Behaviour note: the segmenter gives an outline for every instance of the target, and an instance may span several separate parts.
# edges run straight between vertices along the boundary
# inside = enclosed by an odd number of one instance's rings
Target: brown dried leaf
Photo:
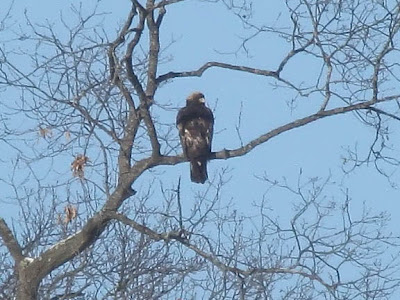
[[[65,213],[65,217],[63,221],[63,223],[67,225],[70,222],[77,217],[77,209],[76,207],[71,205],[67,205],[64,209]]]
[[[38,133],[40,137],[45,139],[50,138],[54,135],[53,134],[51,128],[45,128],[39,127],[39,131]]]
[[[69,142],[71,138],[71,134],[70,131],[66,130],[68,131],[65,131],[64,135],[66,140],[68,141],[66,142]]]
[[[78,154],[75,159],[71,164],[71,168],[73,172],[73,176],[81,178],[84,178],[84,169],[86,164],[89,160],[90,159],[86,156],[81,154]]]

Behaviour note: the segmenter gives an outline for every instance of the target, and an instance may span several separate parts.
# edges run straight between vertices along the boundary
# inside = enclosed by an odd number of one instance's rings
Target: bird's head
[[[199,92],[194,92],[187,97],[186,101],[187,105],[193,105],[200,104],[204,105],[205,103],[205,98],[203,93]]]

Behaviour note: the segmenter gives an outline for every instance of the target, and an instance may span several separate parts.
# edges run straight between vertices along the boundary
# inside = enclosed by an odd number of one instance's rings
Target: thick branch
[[[111,43],[110,47],[108,51],[108,56],[110,68],[110,78],[112,82],[116,83],[121,82],[119,76],[120,70],[120,66],[119,61],[117,57],[116,52],[117,47],[124,43],[125,39],[125,36],[128,34],[130,26],[131,26],[135,15],[136,15],[136,8],[133,4],[132,6],[129,15],[121,31],[115,41]]]
[[[160,44],[159,37],[159,26],[161,25],[162,19],[165,13],[165,9],[160,10],[157,22],[154,18],[154,0],[148,0],[146,6],[147,12],[146,19],[149,32],[149,57],[147,71],[147,82],[145,95],[142,95],[141,100],[141,105],[140,109],[141,117],[143,118],[152,147],[152,155],[155,157],[160,155],[160,145],[154,123],[149,109],[152,103],[157,86],[156,78],[159,59]]]
[[[147,25],[149,29],[149,60],[147,72],[147,81],[146,92],[147,96],[153,98],[157,85],[156,78],[159,59],[160,44],[159,37],[159,26],[161,25],[162,19],[165,13],[165,9],[160,10],[157,22],[155,21],[154,16],[154,11],[152,6],[154,5],[153,1],[148,1],[148,10],[152,10],[148,14],[146,19],[147,21]]]
[[[146,11],[140,8],[139,13],[139,23],[136,28],[134,37],[129,43],[127,48],[125,58],[126,68],[128,78],[131,83],[136,91],[141,101],[146,101],[147,99],[146,95],[138,77],[137,76],[134,71],[132,59],[134,49],[138,44],[142,35],[146,18]]]
[[[245,145],[239,148],[231,150],[226,149],[213,153],[210,159],[225,159],[242,156],[248,153],[258,146],[266,142],[272,138],[282,133],[308,124],[320,119],[345,113],[365,109],[371,109],[373,104],[400,99],[400,95],[380,99],[376,101],[373,98],[372,100],[343,107],[340,107],[329,110],[321,111],[315,114],[293,121],[277,128],[251,141]],[[187,161],[184,156],[180,155],[181,156],[164,156],[160,158],[159,163],[161,165],[173,165]]]
[[[135,105],[132,97],[128,89],[120,78],[121,66],[118,58],[116,53],[116,49],[125,42],[125,37],[130,31],[130,27],[136,14],[136,8],[133,4],[128,17],[121,31],[118,36],[115,40],[110,46],[108,51],[108,55],[110,67],[110,78],[113,83],[118,86],[119,89],[126,100],[129,106],[132,110],[136,111]],[[135,27],[136,35],[140,35],[141,30],[139,26],[139,29]]]
[[[152,148],[152,156],[155,157],[159,157],[160,155],[160,151],[161,147],[158,138],[156,129],[150,113],[149,107],[150,106],[145,103],[144,102],[141,106],[140,110],[141,116],[144,121],[145,125],[147,129],[147,133],[150,139],[151,144]]]
[[[278,79],[280,78],[277,72],[253,68],[242,66],[233,65],[225,63],[217,62],[208,62],[201,67],[197,70],[193,71],[174,72],[170,72],[159,76],[157,79],[158,84],[164,81],[175,78],[182,77],[200,77],[206,70],[210,68],[215,67],[233,70],[245,72],[257,75],[272,77]]]
[[[120,145],[120,149],[118,158],[119,174],[119,181],[121,181],[124,176],[128,173],[131,167],[131,163],[132,149],[135,137],[139,128],[140,121],[140,117],[135,109],[131,109],[128,117],[127,124],[124,129],[124,135],[121,141]]]
[[[132,7],[129,15],[119,35],[112,44],[108,52],[110,64],[111,79],[118,87],[130,107],[129,114],[126,127],[124,129],[124,135],[121,141],[118,160],[119,170],[119,181],[121,181],[125,174],[129,172],[131,165],[131,157],[133,144],[141,119],[133,99],[129,90],[120,78],[120,74],[121,68],[115,52],[117,47],[125,42],[125,37],[132,31],[136,32],[133,38],[129,43],[126,52],[125,59],[126,71],[130,82],[138,93],[141,98],[144,99],[144,92],[142,86],[133,69],[132,58],[134,49],[139,42],[143,31],[146,13],[145,9],[136,1],[132,1]],[[137,10],[139,10],[139,21],[137,27],[131,30],[130,27],[132,25],[133,19],[137,14]]]
[[[391,100],[392,98],[388,99],[384,99],[379,101],[372,100],[348,106],[335,108],[330,110],[321,111],[317,113],[294,121],[279,127],[251,141],[247,144],[237,149],[231,150],[223,150],[215,153],[214,159],[225,159],[235,157],[242,156],[248,153],[256,147],[266,142],[270,139],[282,133],[308,124],[320,119],[327,117],[341,114],[353,111],[364,109],[368,109],[370,106],[380,102]],[[400,99],[400,96],[396,97]]]
[[[153,122],[149,111],[149,96],[145,91],[139,79],[135,73],[132,60],[133,58],[133,52],[139,41],[141,37],[148,12],[141,7],[139,10],[139,24],[136,28],[135,35],[133,39],[129,43],[126,52],[125,59],[127,75],[129,80],[133,86],[139,98],[141,103],[138,117],[136,114],[137,121],[144,120],[147,130],[149,137],[151,141],[153,152],[153,156],[158,156],[160,152],[160,147]],[[128,136],[127,131],[125,140],[129,140],[133,142],[134,136],[133,134],[137,131],[131,131]],[[131,145],[126,149],[122,149],[120,158],[127,157],[126,153],[130,151]],[[151,94],[150,98],[152,98]]]
[[[3,218],[0,218],[0,235],[5,245],[14,259],[17,265],[20,262],[24,257],[22,253],[22,250],[18,242]]]

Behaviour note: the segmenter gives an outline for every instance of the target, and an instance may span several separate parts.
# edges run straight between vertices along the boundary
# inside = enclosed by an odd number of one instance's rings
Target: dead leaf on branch
[[[90,159],[86,156],[82,154],[78,154],[75,159],[71,164],[71,169],[73,172],[73,176],[81,178],[84,178],[84,169],[88,161],[90,161]]]
[[[64,209],[65,213],[65,216],[63,222],[66,225],[70,222],[77,217],[77,209],[76,207],[71,205],[67,205]]]
[[[67,142],[69,142],[71,139],[71,135],[70,131],[66,130],[68,131],[65,131],[64,135]]]
[[[41,138],[48,139],[52,137],[53,136],[52,129],[50,128],[45,128],[39,127],[39,131],[38,133]]]

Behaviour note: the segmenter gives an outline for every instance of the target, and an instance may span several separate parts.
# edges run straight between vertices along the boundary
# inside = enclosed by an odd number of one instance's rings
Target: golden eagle
[[[203,94],[199,92],[195,92],[188,96],[186,100],[186,106],[179,110],[176,120],[176,124],[179,130],[179,134],[184,154],[186,158],[190,161],[191,167],[191,180],[196,183],[203,183],[208,179],[207,170],[207,161],[211,153],[211,146],[213,134],[213,129],[214,119],[212,111],[205,106],[205,99]]]

